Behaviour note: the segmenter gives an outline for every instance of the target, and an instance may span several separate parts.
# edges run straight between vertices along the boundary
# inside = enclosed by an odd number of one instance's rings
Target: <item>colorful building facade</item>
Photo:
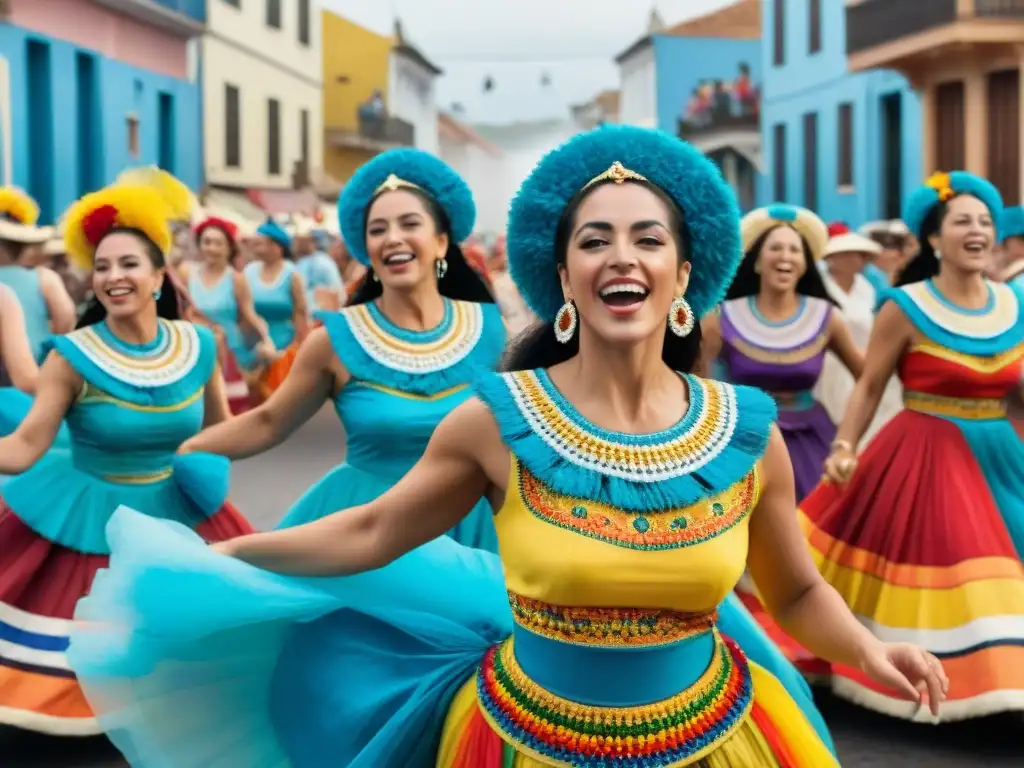
[[[619,118],[624,123],[652,127],[681,136],[718,163],[745,211],[755,205],[762,168],[760,117],[761,45],[761,0],[742,0],[717,11],[665,28],[658,28],[658,17],[652,17],[651,32],[618,56],[621,92]]]
[[[845,14],[847,59],[850,70],[869,72],[888,67],[901,72],[921,94],[922,129],[913,150],[926,171],[964,169],[990,178],[1010,206],[1024,202],[1024,175],[1020,166],[1024,150],[1024,101],[1021,72],[1024,66],[1024,0],[884,0],[851,0],[836,12]]]
[[[890,69],[851,73],[847,60],[847,10],[843,3],[820,0],[763,0],[763,20],[761,122],[764,173],[758,192],[759,203],[786,202],[810,207],[827,220],[839,220],[855,226],[871,220],[899,218],[904,198],[924,179],[925,170],[920,149],[923,135],[921,99],[904,76]]]
[[[27,189],[39,202],[43,222],[53,222],[74,199],[113,180],[124,168],[137,165],[157,165],[172,172],[195,190],[202,184],[201,102],[197,61],[189,41],[201,33],[205,18],[205,0],[123,0],[100,3],[89,0],[9,0],[6,19],[0,30],[0,179]]]

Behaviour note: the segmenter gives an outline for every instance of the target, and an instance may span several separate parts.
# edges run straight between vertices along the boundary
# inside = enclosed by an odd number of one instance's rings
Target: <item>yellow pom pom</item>
[[[943,172],[936,172],[931,175],[924,184],[929,187],[935,190],[938,194],[940,200],[944,202],[949,200],[955,195],[955,191],[951,188],[951,181],[950,174]]]
[[[165,201],[168,208],[171,212],[173,220],[189,220],[197,204],[195,197],[185,185],[173,176],[155,166],[149,166],[129,169],[121,173],[115,182],[116,185],[124,185],[138,187],[149,187],[156,191]]]
[[[177,219],[166,199],[159,190],[149,185],[132,185],[118,183],[85,196],[71,206],[62,219],[61,226],[69,259],[77,266],[86,269],[92,268],[97,242],[97,234],[102,234],[103,227],[97,224],[97,220],[114,227],[136,229],[144,233],[165,255],[173,245],[170,221]]]
[[[31,197],[21,189],[9,186],[0,188],[0,215],[6,215],[22,224],[32,226],[36,224],[39,216],[39,207]]]

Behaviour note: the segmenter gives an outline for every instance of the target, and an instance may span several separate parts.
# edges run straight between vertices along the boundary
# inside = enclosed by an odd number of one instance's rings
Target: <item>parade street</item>
[[[877,717],[824,696],[819,700],[836,740],[843,768],[967,768],[1008,768],[1022,765],[1022,718],[1006,718],[939,727],[912,725]],[[287,506],[323,473],[342,459],[343,438],[335,416],[326,407],[310,424],[277,449],[265,455],[235,464],[232,499],[259,527],[267,527],[275,523]],[[115,751],[101,739],[47,739],[0,729],[0,768],[111,768],[122,765]]]

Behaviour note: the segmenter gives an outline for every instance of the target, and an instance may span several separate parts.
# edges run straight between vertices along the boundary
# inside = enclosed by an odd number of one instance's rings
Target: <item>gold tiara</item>
[[[420,186],[412,182],[403,179],[394,174],[390,174],[381,185],[376,188],[374,192],[374,196],[378,195],[385,191],[392,192],[402,188],[422,190]]]
[[[583,191],[599,183],[610,181],[616,184],[621,184],[627,181],[633,181],[648,182],[647,178],[640,174],[627,168],[621,162],[616,161],[604,172],[590,180],[583,188]]]

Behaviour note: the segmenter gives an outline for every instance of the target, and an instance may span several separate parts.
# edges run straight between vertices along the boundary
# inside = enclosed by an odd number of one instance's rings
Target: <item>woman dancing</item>
[[[617,125],[583,133],[543,159],[516,196],[510,216],[509,262],[530,306],[546,324],[524,337],[507,362],[511,372],[483,374],[474,397],[443,420],[417,466],[380,499],[301,527],[248,537],[212,552],[186,532],[122,509],[109,527],[116,558],[99,588],[79,608],[85,623],[72,641],[74,663],[130,760],[162,759],[176,766],[274,764],[539,768],[543,766],[828,768],[837,764],[818,731],[775,676],[753,662],[718,627],[716,613],[749,559],[776,611],[809,644],[908,691],[926,684],[935,707],[943,697],[941,665],[913,645],[883,645],[862,627],[814,570],[794,520],[792,475],[770,398],[756,390],[703,380],[687,373],[697,362],[701,337],[694,318],[717,304],[735,268],[739,247],[736,199],[713,164],[692,147],[661,133]],[[439,537],[483,495],[493,500],[505,574],[494,556]]]
[[[827,227],[817,216],[806,209],[777,204],[748,213],[741,222],[744,256],[719,313],[709,315],[703,322],[706,358],[720,358],[730,382],[760,387],[773,395],[779,409],[779,428],[787,446],[796,480],[796,496],[799,501],[818,484],[836,428],[824,407],[814,399],[813,390],[821,375],[826,351],[832,351],[855,379],[863,368],[863,356],[825,287],[816,264],[827,246]]]
[[[258,228],[255,244],[256,260],[246,265],[242,273],[249,284],[256,312],[266,323],[271,341],[278,354],[274,359],[247,373],[247,383],[256,402],[262,402],[282,384],[292,366],[299,346],[309,332],[309,325],[305,283],[293,261],[290,237],[281,226],[271,219]]]
[[[197,315],[194,319],[213,329],[218,342],[220,366],[225,379],[227,397],[232,413],[242,413],[250,408],[250,397],[245,373],[274,360],[276,352],[267,324],[256,312],[249,282],[231,266],[237,253],[237,226],[227,221],[210,216],[194,227],[194,235],[202,260],[198,265],[186,261],[178,269],[181,278],[186,284]],[[259,343],[254,346],[246,338],[259,338]]]
[[[299,352],[291,373],[271,399],[247,415],[204,432],[186,443],[182,450],[211,452],[235,459],[257,454],[277,445],[318,411],[325,401],[332,400],[347,437],[347,460],[310,489],[285,516],[282,527],[310,522],[342,508],[369,502],[391,487],[420,459],[438,422],[471,395],[469,386],[476,373],[496,367],[506,340],[501,318],[484,283],[464,261],[458,244],[474,227],[475,207],[469,187],[451,168],[427,153],[406,149],[386,152],[360,168],[347,184],[339,200],[339,216],[350,253],[373,272],[344,311],[316,313],[324,327],[315,330]],[[468,546],[497,549],[490,505],[482,496],[473,511],[448,533]]]
[[[988,181],[962,171],[935,175],[908,200],[905,219],[921,242],[921,251],[903,272],[904,284],[890,294],[878,314],[868,350],[868,365],[852,396],[827,467],[830,479],[801,504],[801,522],[820,570],[864,624],[882,641],[912,641],[942,658],[951,681],[950,698],[941,711],[944,720],[964,719],[1024,708],[1024,445],[1008,422],[1006,399],[1019,393],[1024,362],[1024,316],[1021,290],[983,278],[997,237],[993,221],[1002,208],[999,194]],[[909,719],[928,717],[911,699],[846,664],[832,670],[836,694],[891,716]],[[857,447],[893,372],[898,372],[904,388],[904,407],[858,456]]]
[[[120,184],[86,196],[66,212],[65,231],[69,254],[79,262],[92,264],[94,298],[75,332],[52,338],[33,406],[14,433],[0,439],[0,473],[18,476],[4,481],[0,506],[0,708],[0,724],[63,736],[92,735],[101,731],[65,658],[74,604],[89,590],[96,572],[107,565],[109,550],[103,534],[106,523],[120,503],[146,514],[187,524],[209,541],[218,541],[253,530],[224,500],[228,486],[228,462],[208,456],[175,458],[174,452],[185,438],[228,415],[211,332],[177,319],[178,301],[166,277],[165,255],[172,244],[168,221],[179,216],[187,191],[171,201],[166,179],[160,188]],[[66,422],[70,445],[48,451]]]

